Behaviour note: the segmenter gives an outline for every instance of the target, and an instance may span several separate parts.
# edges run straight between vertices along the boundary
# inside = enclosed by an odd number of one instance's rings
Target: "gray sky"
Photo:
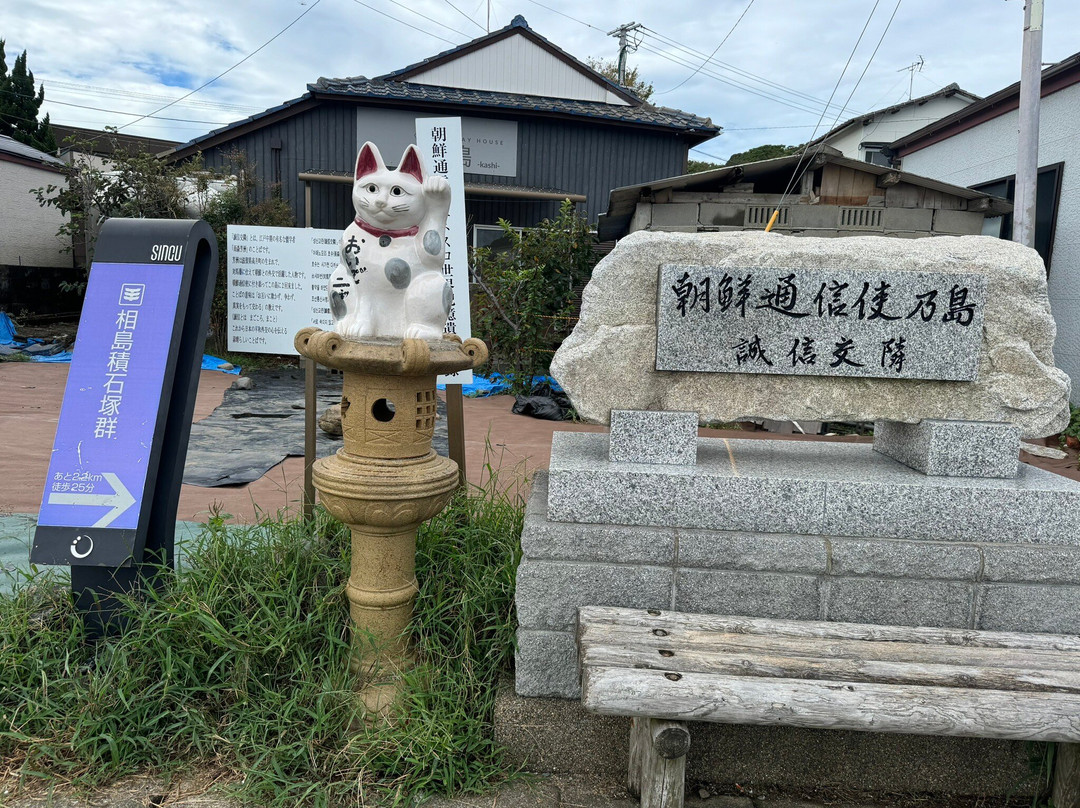
[[[568,0],[491,0],[492,31],[521,13],[534,30],[580,59],[616,56],[617,41],[605,33],[633,20],[646,26],[638,50],[628,59],[656,89],[653,102],[709,117],[726,132],[690,154],[700,159],[720,158],[762,143],[798,143],[809,139],[862,31],[866,29],[817,133],[827,131],[834,122],[906,99],[910,78],[914,96],[926,94],[953,82],[978,95],[987,95],[1019,79],[1023,0],[899,0],[848,0],[673,0],[666,2],[581,3]],[[485,33],[487,0],[184,0],[25,0],[7,4],[0,27],[9,66],[24,48],[36,78],[46,84],[46,105],[54,122],[96,128],[129,124],[121,131],[184,141],[302,94],[307,83],[323,76],[379,75],[423,59]],[[1076,0],[1046,0],[1043,62],[1055,62],[1080,50],[1080,17]],[[199,92],[143,120],[138,119],[223,73],[265,44],[262,49]],[[746,12],[708,66],[691,77]],[[922,56],[926,64],[913,77],[904,69]]]

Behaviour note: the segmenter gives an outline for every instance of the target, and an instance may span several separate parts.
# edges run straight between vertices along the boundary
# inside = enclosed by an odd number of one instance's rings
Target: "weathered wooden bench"
[[[589,606],[579,609],[578,637],[583,707],[594,713],[633,717],[628,786],[646,808],[677,808],[683,804],[686,753],[690,744],[688,721],[1063,742],[1057,748],[1053,803],[1056,808],[1080,808],[1080,658],[1080,637],[1036,634],[761,619]]]

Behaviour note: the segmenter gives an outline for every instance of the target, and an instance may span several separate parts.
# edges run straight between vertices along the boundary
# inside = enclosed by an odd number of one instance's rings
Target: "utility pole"
[[[620,26],[607,34],[611,36],[617,36],[619,40],[619,50],[617,76],[617,83],[622,87],[625,83],[626,52],[635,52],[640,44],[641,40],[640,32],[643,26],[635,22],[631,22]],[[630,34],[637,34],[636,38],[631,42]]]
[[[1019,129],[1014,201],[1013,241],[1027,246],[1034,247],[1038,158],[1043,20],[1043,0],[1026,0],[1024,22],[1022,64],[1019,104]]]

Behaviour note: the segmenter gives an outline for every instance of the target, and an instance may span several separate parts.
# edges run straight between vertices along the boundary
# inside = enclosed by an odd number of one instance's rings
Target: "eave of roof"
[[[732,166],[726,166],[703,172],[667,178],[661,180],[617,188],[610,191],[607,211],[599,217],[598,234],[602,241],[623,236],[642,193],[646,189],[654,192],[666,189],[685,189],[697,186],[704,186],[725,181],[748,181],[760,176],[789,168],[795,169],[802,157],[798,154]],[[1011,205],[988,194],[914,174],[841,156],[836,150],[824,147],[833,153],[815,153],[810,159],[815,165],[834,164],[878,175],[898,174],[901,182],[948,194],[967,200],[989,199],[1006,213],[1011,209]],[[1002,205],[1008,205],[1007,211]]]
[[[1018,108],[1020,83],[1016,82],[983,99],[907,135],[889,144],[888,150],[895,155],[902,156],[940,141]],[[1080,53],[1076,53],[1043,70],[1041,76],[1041,96],[1045,97],[1080,81]]]
[[[238,121],[226,125],[158,154],[160,158],[172,161],[183,159],[205,148],[209,148],[221,142],[231,139],[247,132],[299,113],[315,105],[310,92]]]
[[[971,99],[975,103],[981,100],[981,97],[962,89],[954,82],[941,89],[926,95],[853,117],[841,124],[832,128],[829,132],[810,142],[811,146],[825,141],[834,135],[859,122],[870,120],[876,117],[895,113],[909,106],[919,106],[939,97],[946,98],[956,95],[961,95]]]
[[[59,171],[65,166],[64,162],[54,156],[18,141],[9,136],[0,135],[0,159],[25,165],[53,171]]]
[[[314,98],[371,100],[490,110],[600,120],[612,123],[675,130],[681,133],[700,135],[701,142],[716,135],[722,130],[708,119],[674,109],[643,104],[635,106],[530,95],[459,88],[357,77],[340,79],[322,78],[307,87]]]

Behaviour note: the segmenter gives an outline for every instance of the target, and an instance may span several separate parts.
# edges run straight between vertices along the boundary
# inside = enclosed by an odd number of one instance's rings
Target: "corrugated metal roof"
[[[51,165],[60,166],[65,166],[63,161],[47,153],[22,143],[6,135],[0,135],[0,152],[12,155],[24,159]]]

